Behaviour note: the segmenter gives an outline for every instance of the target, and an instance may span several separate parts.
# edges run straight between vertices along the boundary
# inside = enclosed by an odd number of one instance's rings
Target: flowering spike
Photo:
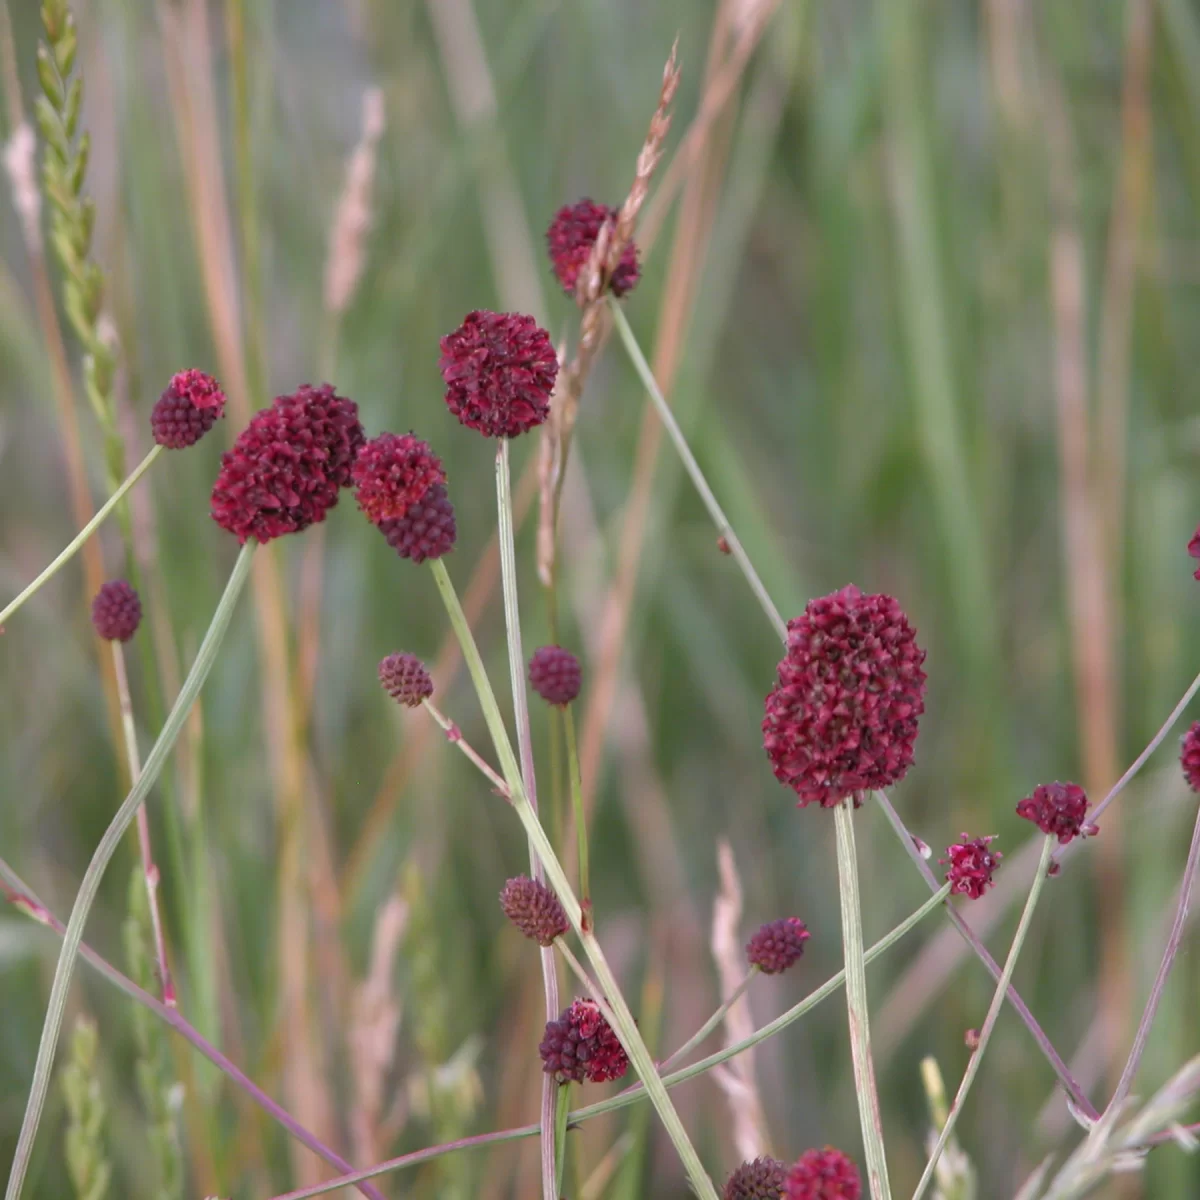
[[[402,518],[382,521],[378,526],[389,544],[400,556],[419,564],[428,559],[439,559],[453,548],[456,538],[456,524],[454,510],[443,484],[433,484],[421,499],[411,505]]]
[[[1003,856],[1000,852],[993,852],[988,849],[989,844],[995,839],[995,835],[971,839],[963,832],[962,843],[950,845],[947,849],[947,857],[939,859],[939,863],[950,867],[946,877],[953,893],[966,895],[971,898],[980,898],[994,882],[993,875]]]
[[[739,1166],[729,1177],[725,1185],[722,1200],[782,1200],[784,1184],[787,1172],[785,1164],[769,1156],[762,1156]]]
[[[397,702],[409,707],[414,707],[433,694],[433,684],[426,667],[416,655],[400,652],[388,655],[378,664],[378,676],[383,687]]]
[[[386,520],[402,519],[412,506],[420,502],[432,486],[446,483],[446,475],[440,460],[427,443],[411,433],[403,435],[384,433],[364,444],[354,462],[351,472],[359,507],[373,524],[379,526]]]
[[[1084,822],[1089,801],[1085,792],[1078,784],[1054,782],[1038,786],[1031,796],[1020,801],[1016,808],[1017,815],[1033,822],[1045,833],[1056,836],[1060,844],[1067,844],[1077,836],[1085,837],[1099,833],[1096,824]]]
[[[150,421],[155,442],[169,449],[181,449],[195,444],[224,414],[226,398],[217,381],[210,375],[195,369],[190,369],[174,375],[152,410]]]
[[[586,264],[605,220],[616,222],[618,210],[584,198],[572,205],[564,206],[557,212],[548,229],[546,235],[553,271],[565,294],[574,298],[579,274]],[[610,281],[610,289],[615,296],[621,297],[637,284],[640,273],[636,244],[630,242],[625,248]]]
[[[861,1200],[861,1182],[858,1170],[852,1160],[839,1150],[827,1145],[823,1150],[812,1149],[805,1152],[790,1169],[786,1178],[783,1194],[784,1200]]]
[[[105,640],[127,642],[132,638],[140,623],[142,612],[140,600],[137,593],[128,582],[120,579],[103,583],[93,600],[91,611],[92,622],[99,636]]]
[[[558,1082],[601,1082],[623,1078],[629,1065],[625,1051],[596,1003],[589,999],[576,999],[557,1019],[547,1022],[543,1039],[539,1047],[544,1072],[555,1076]]]
[[[500,903],[506,915],[522,934],[544,947],[550,946],[556,938],[567,932],[569,923],[561,903],[552,891],[542,882],[523,876],[519,876],[508,880],[500,895]]]
[[[811,936],[804,922],[796,917],[786,917],[764,924],[756,931],[746,946],[747,961],[763,973],[770,975],[783,973],[802,957],[805,943]]]
[[[1190,788],[1194,791],[1200,792],[1200,721],[1196,721],[1189,729],[1182,739],[1181,752],[1181,764],[1184,776]]]
[[[578,696],[581,685],[581,666],[575,655],[556,645],[547,645],[536,650],[530,659],[528,675],[530,683],[536,693],[547,703],[562,707],[572,702]]]

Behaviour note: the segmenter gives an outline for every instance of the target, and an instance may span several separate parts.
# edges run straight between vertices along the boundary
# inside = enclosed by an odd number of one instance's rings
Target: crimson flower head
[[[403,435],[384,433],[362,445],[352,467],[351,473],[359,506],[370,521],[377,526],[386,520],[404,518],[410,507],[422,499],[433,485],[446,483],[446,475],[440,460],[427,443],[411,433]]]
[[[798,917],[786,917],[764,924],[755,933],[746,946],[747,961],[765,974],[771,975],[781,973],[789,968],[802,957],[804,944],[811,936],[805,925]]]
[[[337,502],[340,489],[351,482],[351,467],[365,439],[354,402],[338,396],[329,384],[316,389],[306,385],[291,395],[277,397],[271,406],[256,413],[231,450],[222,455],[221,468],[213,488],[211,504],[213,518],[243,543],[252,536],[262,544],[320,522]]]
[[[915,632],[896,600],[886,595],[865,595],[851,584],[836,593],[811,601],[801,616],[788,622],[787,650],[777,669],[777,682],[766,699],[762,728],[765,748],[777,779],[794,789],[801,807],[814,803],[834,808],[846,797],[868,790],[885,788],[901,780],[911,765],[925,689],[924,652],[916,643]]]
[[[861,1200],[861,1181],[857,1168],[851,1159],[835,1148],[827,1146],[823,1150],[811,1149],[805,1152],[790,1169],[786,1178],[783,1193],[784,1200]]]
[[[190,369],[174,375],[152,410],[150,419],[153,437],[156,443],[170,449],[186,448],[199,440],[224,414],[226,398],[217,381],[210,375],[195,369]]]
[[[1078,784],[1055,782],[1038,786],[1030,797],[1021,800],[1016,809],[1017,815],[1033,822],[1045,833],[1056,836],[1060,844],[1067,844],[1077,836],[1085,837],[1099,833],[1096,824],[1084,822],[1089,802],[1084,790]]]
[[[950,845],[947,849],[947,857],[939,860],[940,865],[950,865],[946,878],[951,884],[951,892],[978,899],[994,883],[993,875],[1004,855],[989,850],[989,844],[995,839],[994,835],[971,839],[963,832],[961,843]]]
[[[444,400],[461,423],[490,437],[515,437],[543,423],[549,414],[549,402],[558,372],[558,360],[548,334],[529,315],[475,311],[468,314],[459,328],[441,339],[440,370],[447,387]]]
[[[783,1163],[769,1156],[763,1156],[739,1166],[729,1177],[725,1185],[722,1200],[782,1200],[787,1168]]]
[[[413,654],[398,652],[387,656],[378,664],[378,676],[381,684],[391,697],[407,707],[417,707],[425,699],[433,694],[433,684],[425,665]]]
[[[431,485],[422,498],[411,505],[402,517],[382,520],[378,526],[389,544],[399,556],[419,564],[428,559],[439,559],[453,548],[456,538],[456,523],[454,511],[444,484],[439,483]]]
[[[536,693],[547,703],[562,707],[572,702],[578,696],[581,685],[581,666],[575,655],[556,645],[547,645],[536,650],[530,660],[528,672],[530,683]]]
[[[601,1082],[623,1078],[629,1065],[625,1051],[596,1003],[589,999],[576,999],[558,1018],[547,1023],[543,1039],[539,1047],[544,1073],[553,1075],[560,1082]]]
[[[1190,556],[1196,559],[1200,559],[1200,527],[1188,543],[1188,552]],[[1194,578],[1200,580],[1200,566],[1198,566],[1194,573]]]
[[[1181,765],[1185,779],[1192,790],[1200,793],[1200,721],[1196,721],[1189,729],[1182,740],[1181,751]]]
[[[572,205],[564,206],[557,212],[548,229],[546,235],[553,271],[565,294],[570,297],[575,296],[578,277],[588,260],[604,222],[610,219],[615,222],[619,211],[585,198]],[[621,297],[638,283],[640,272],[636,245],[631,241],[624,249],[609,284],[614,296]]]
[[[129,583],[123,580],[115,580],[103,583],[93,600],[91,614],[93,625],[100,637],[109,641],[127,642],[131,639],[140,624],[142,610],[138,594]]]
[[[523,876],[518,876],[507,881],[500,894],[501,907],[508,918],[524,936],[544,947],[551,946],[556,938],[567,932],[569,923],[562,905],[553,891],[540,881]]]

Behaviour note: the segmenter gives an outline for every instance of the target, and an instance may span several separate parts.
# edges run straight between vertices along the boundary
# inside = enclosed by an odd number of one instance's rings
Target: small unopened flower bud
[[[378,675],[383,688],[398,702],[409,707],[416,707],[433,693],[433,684],[426,667],[415,655],[401,652],[389,655],[379,662]]]
[[[153,407],[150,420],[155,442],[169,449],[179,449],[194,445],[224,414],[226,398],[218,382],[211,376],[193,368],[174,375],[169,384]]]
[[[555,894],[542,882],[523,876],[519,876],[508,880],[500,894],[500,903],[506,915],[522,934],[544,947],[550,946],[556,938],[567,932],[569,923],[562,905]]]
[[[782,1200],[787,1170],[785,1164],[769,1156],[762,1156],[739,1166],[729,1177],[725,1185],[722,1200]]]
[[[746,950],[748,962],[767,975],[779,974],[794,965],[802,956],[805,942],[811,937],[805,925],[798,917],[786,917],[764,924],[758,929],[747,944]]]
[[[563,707],[570,703],[578,696],[581,685],[581,666],[575,655],[555,644],[539,648],[532,656],[529,665],[529,681],[535,692],[547,703]]]
[[[93,625],[100,637],[106,640],[126,642],[130,640],[139,626],[142,614],[141,604],[137,593],[127,581],[113,580],[102,585],[93,600],[91,612]]]

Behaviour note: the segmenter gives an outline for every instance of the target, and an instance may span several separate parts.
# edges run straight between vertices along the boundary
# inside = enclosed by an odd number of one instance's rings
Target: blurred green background
[[[151,471],[132,504],[148,623],[127,649],[144,754],[209,621],[237,549],[206,513],[222,441],[272,395],[327,378],[359,403],[368,431],[417,429],[445,458],[460,526],[450,574],[480,602],[475,627],[502,697],[507,667],[495,567],[492,453],[442,405],[436,342],[472,308],[522,309],[574,346],[579,314],[550,278],[542,233],[557,207],[584,194],[617,205],[626,193],[675,34],[684,71],[667,148],[642,223],[644,277],[625,308],[735,526],[785,615],[847,582],[898,596],[928,649],[929,695],[915,767],[893,801],[936,854],[962,831],[998,834],[1009,872],[970,916],[1002,958],[1032,869],[1014,806],[1038,781],[1078,778],[1097,799],[1149,740],[1200,666],[1188,541],[1199,517],[1200,227],[1200,10],[1192,0],[782,0],[427,0],[162,0],[154,6],[95,0],[78,13],[96,256],[105,270],[128,464],[148,449],[148,411],[173,371],[195,365],[221,377],[233,400],[225,429]],[[320,529],[273,545],[242,602],[198,710],[150,807],[182,1012],[262,1085],[356,1160],[537,1119],[542,992],[534,952],[503,924],[495,894],[528,860],[518,824],[419,711],[400,715],[375,684],[376,660],[398,648],[438,663],[439,702],[481,750],[487,738],[471,688],[442,651],[448,628],[429,574],[397,559],[347,500]],[[580,411],[562,518],[561,637],[585,662],[578,718],[594,801],[593,884],[599,929],[651,1045],[665,1055],[717,1004],[710,936],[719,838],[730,840],[744,891],[741,928],[796,913],[814,935],[799,968],[750,989],[756,1024],[774,1016],[841,966],[832,821],[795,809],[762,755],[758,722],[780,649],[653,421],[629,363],[614,341],[594,369]],[[1176,766],[1173,734],[1051,890],[1015,975],[1018,987],[1099,1108],[1111,1094],[1162,950],[1196,809]],[[0,649],[0,853],[64,918],[90,854],[124,792],[77,560],[8,624]],[[148,1060],[187,1165],[182,1195],[267,1196],[322,1172],[178,1039],[147,1048],[124,997],[81,970],[68,1015],[95,1016],[112,1195],[165,1196],[134,1071]],[[7,187],[0,221],[0,596],[14,595],[73,534],[60,395],[36,267]],[[916,1183],[928,1120],[917,1064],[933,1053],[954,1088],[993,988],[947,923],[934,918],[869,971],[885,1131],[898,1194]],[[1077,1138],[1047,1063],[1008,1010],[958,1131],[988,1197],[1011,1195],[1044,1154]],[[836,998],[757,1052],[763,1145],[784,1159],[831,1141],[862,1159],[843,1003]],[[58,943],[11,907],[0,913],[0,1163],[12,1156]],[[570,1197],[684,1197],[683,1173],[645,1106],[571,1135]],[[456,1156],[382,1182],[388,1196],[522,1198],[539,1192],[535,1140]],[[331,233],[371,87],[384,99],[360,274],[343,312],[330,311]],[[867,939],[886,933],[928,893],[875,808],[858,820]],[[1192,932],[1172,976],[1135,1089],[1147,1096],[1200,1047],[1200,975]],[[721,1178],[741,1160],[728,1097],[709,1075],[675,1093],[707,1164]],[[37,5],[11,2],[4,137],[34,104]],[[132,837],[105,882],[87,940],[124,970]],[[26,1195],[67,1197],[62,1090],[55,1085]],[[1200,1164],[1167,1147],[1119,1195],[1198,1195]],[[550,640],[535,566],[536,502],[518,534],[526,648]],[[92,499],[105,494],[100,437],[78,383],[79,347],[65,332]],[[534,709],[544,808],[554,813],[549,714]],[[127,573],[115,524],[100,536],[106,575]],[[512,447],[526,496],[538,449],[533,434]]]

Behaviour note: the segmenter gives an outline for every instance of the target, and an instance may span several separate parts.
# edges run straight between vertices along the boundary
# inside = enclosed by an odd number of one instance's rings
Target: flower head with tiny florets
[[[428,559],[438,559],[450,551],[455,544],[457,531],[454,510],[444,484],[433,484],[419,501],[411,505],[403,517],[381,522],[378,527],[389,544],[399,556],[419,564]]]
[[[762,1156],[739,1166],[728,1178],[723,1191],[722,1200],[782,1200],[784,1184],[787,1172],[785,1164],[769,1156]]]
[[[947,849],[947,857],[938,860],[941,865],[950,865],[946,877],[953,893],[966,895],[971,898],[980,898],[993,883],[993,875],[1003,856],[1000,852],[989,851],[989,844],[996,839],[994,835],[971,839],[963,832],[961,843],[950,845]]]
[[[623,1078],[629,1065],[625,1051],[596,1003],[589,999],[576,999],[557,1019],[547,1022],[543,1039],[539,1047],[545,1073],[553,1075],[560,1082],[601,1082]]]
[[[1181,764],[1184,776],[1190,788],[1194,791],[1200,792],[1200,721],[1196,721],[1189,729],[1182,739],[1181,750]]]
[[[432,486],[446,483],[446,475],[440,460],[427,443],[411,433],[403,435],[384,433],[362,445],[351,470],[358,506],[373,524],[380,525],[386,520],[402,519],[412,506],[420,502]]]
[[[1198,528],[1188,544],[1188,554],[1195,559],[1200,559],[1200,528]],[[1194,578],[1200,581],[1200,565],[1194,570]]]
[[[183,449],[196,443],[224,414],[226,398],[217,381],[209,375],[194,368],[174,374],[169,384],[153,407],[150,418],[153,437],[156,443],[168,449]]]
[[[98,635],[105,640],[125,642],[130,640],[139,626],[142,614],[140,599],[134,588],[125,580],[113,580],[103,584],[94,597],[91,610],[92,621]]]
[[[616,221],[618,210],[584,198],[574,204],[562,207],[555,215],[546,233],[548,247],[554,273],[565,294],[571,298],[575,295],[579,273],[587,263],[605,220]],[[640,272],[636,245],[631,241],[624,249],[609,284],[614,296],[621,297],[632,289],[638,281]]]
[[[911,765],[925,689],[924,654],[915,641],[915,632],[897,602],[888,595],[865,595],[851,584],[840,591],[810,602],[801,616],[788,622],[787,651],[778,667],[776,683],[766,700],[762,726],[765,748],[777,778],[795,791],[800,807],[814,803],[830,808],[865,790],[885,788],[901,780]]]
[[[820,1150],[814,1149],[806,1151],[788,1171],[783,1192],[784,1200],[861,1200],[861,1181],[857,1167],[844,1153],[830,1146]]]
[[[393,699],[408,707],[414,707],[433,694],[433,684],[427,669],[420,659],[410,653],[398,652],[387,656],[378,664],[378,677],[383,687]]]
[[[543,423],[549,414],[549,402],[558,372],[558,360],[548,334],[529,315],[475,311],[468,314],[459,328],[441,339],[440,369],[447,388],[444,398],[451,412],[465,425],[491,437],[515,437]]]
[[[805,943],[811,936],[803,921],[796,917],[786,917],[764,924],[756,931],[746,946],[747,961],[763,973],[770,975],[783,973],[802,957]]]
[[[1067,844],[1077,836],[1085,837],[1097,834],[1099,830],[1095,823],[1086,823],[1085,818],[1089,802],[1085,792],[1078,784],[1054,782],[1038,786],[1031,796],[1020,801],[1016,808],[1017,815],[1033,822],[1045,833],[1057,837],[1060,844]]]
[[[550,645],[539,648],[531,657],[528,671],[530,683],[536,693],[547,703],[559,706],[565,706],[577,698],[581,685],[581,669],[579,661],[574,654],[556,645]]]
[[[569,923],[562,905],[555,894],[543,882],[519,875],[507,881],[500,894],[501,907],[508,918],[524,936],[544,947],[550,946],[556,938],[567,932]]]

